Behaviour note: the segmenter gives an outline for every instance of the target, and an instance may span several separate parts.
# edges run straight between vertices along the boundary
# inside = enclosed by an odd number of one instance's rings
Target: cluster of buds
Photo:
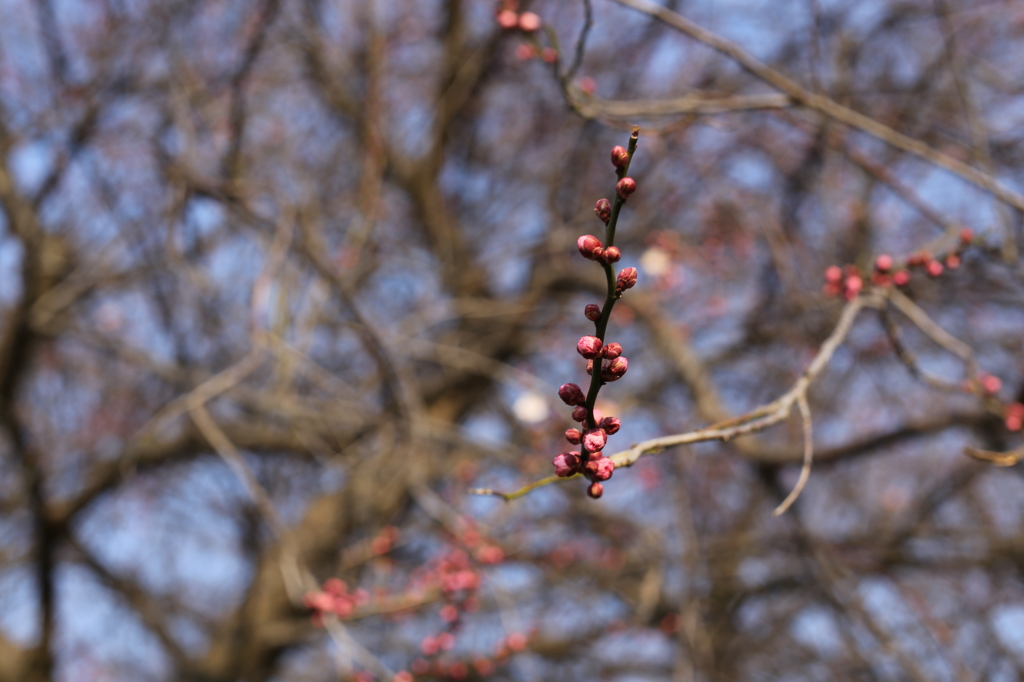
[[[518,3],[514,0],[506,0],[500,4],[500,8],[496,15],[496,21],[502,29],[509,30],[513,30],[517,29],[527,33],[532,33],[541,28],[542,22],[539,16],[533,12],[518,12]]]
[[[580,474],[589,479],[588,495],[595,499],[603,496],[604,482],[611,478],[616,465],[603,453],[609,437],[619,431],[621,424],[618,418],[605,416],[594,406],[599,390],[603,385],[617,380],[625,374],[629,364],[619,343],[606,343],[603,339],[612,308],[617,300],[637,282],[637,269],[632,267],[624,268],[616,274],[612,266],[622,258],[621,250],[612,244],[619,211],[628,198],[636,191],[636,181],[626,175],[638,138],[638,129],[634,128],[628,148],[613,146],[610,157],[618,177],[614,203],[605,197],[597,201],[594,210],[597,217],[606,227],[606,245],[598,237],[589,234],[578,237],[577,247],[582,257],[599,263],[605,269],[610,286],[604,306],[593,303],[586,305],[584,312],[586,318],[595,324],[595,334],[581,337],[577,343],[576,352],[587,361],[586,369],[591,378],[590,390],[586,392],[576,383],[566,383],[559,388],[559,398],[573,409],[571,418],[581,426],[565,431],[566,440],[580,449],[560,453],[553,460],[556,476],[568,477]]]
[[[369,594],[365,591],[360,589],[350,593],[345,583],[337,578],[331,578],[324,582],[321,590],[307,593],[304,597],[303,602],[306,607],[312,611],[311,620],[315,626],[321,627],[328,615],[334,615],[341,619],[348,618],[356,609],[369,601]]]
[[[933,257],[928,251],[921,251],[913,254],[906,259],[905,266],[900,267],[892,256],[884,253],[876,257],[870,277],[871,284],[881,287],[894,286],[902,287],[908,284],[913,270],[918,269],[934,279],[939,276],[946,270],[955,270],[961,265],[961,252],[974,241],[973,229],[965,227],[960,232],[958,245],[942,258]],[[828,296],[842,296],[849,301],[859,295],[864,286],[864,279],[855,265],[849,265],[844,268],[834,265],[826,269],[823,293]]]

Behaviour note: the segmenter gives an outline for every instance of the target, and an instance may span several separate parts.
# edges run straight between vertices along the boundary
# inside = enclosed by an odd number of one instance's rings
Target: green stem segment
[[[616,273],[612,264],[602,263],[606,275],[607,285],[606,299],[599,318],[595,323],[595,335],[604,345],[607,327],[614,304],[618,297],[616,293]],[[591,382],[587,395],[585,405],[587,410],[586,427],[589,429],[597,427],[593,414],[598,394],[604,382],[601,377],[602,357],[594,360]],[[606,226],[605,248],[613,246],[618,218],[625,200],[620,197],[616,191],[610,219]],[[626,164],[616,170],[617,180],[627,177],[629,166],[638,143],[639,127],[634,126],[627,148],[628,158]],[[590,453],[583,447],[580,452],[583,460],[588,462]]]

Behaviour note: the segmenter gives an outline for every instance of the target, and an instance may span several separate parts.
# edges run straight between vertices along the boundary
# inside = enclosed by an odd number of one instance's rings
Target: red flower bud
[[[507,30],[517,27],[519,22],[519,17],[515,12],[508,10],[503,10],[497,14],[497,21],[500,27]]]
[[[863,280],[857,275],[852,275],[846,278],[845,285],[846,285],[845,296],[847,300],[851,300],[859,294],[863,287]]]
[[[963,227],[960,232],[960,241],[963,246],[967,246],[973,241],[974,237],[974,231],[969,227]]]
[[[587,417],[587,411],[586,407],[581,405],[575,408],[572,413],[572,419],[577,422],[581,423],[585,421]]]
[[[616,381],[626,373],[628,366],[628,361],[626,357],[621,356],[611,360],[606,360],[602,368],[602,379],[608,382]]]
[[[567,440],[570,444],[580,444],[582,439],[582,435],[579,429],[569,429],[565,431],[565,436]]]
[[[583,235],[577,239],[577,245],[580,253],[586,258],[592,260],[596,260],[600,252],[603,252],[603,246],[600,240],[596,237],[592,235]]]
[[[622,168],[627,165],[630,159],[627,150],[621,146],[616,145],[611,149],[611,161],[616,168]]]
[[[621,252],[619,248],[614,246],[610,246],[605,249],[604,250],[601,260],[609,264],[617,262],[621,259]]]
[[[581,405],[585,403],[585,396],[581,388],[577,385],[573,383],[565,383],[559,389],[558,394],[565,404],[572,406]]]
[[[601,313],[601,309],[598,305],[594,304],[588,304],[585,308],[585,316],[590,320],[596,322],[600,317]]]
[[[539,16],[532,12],[525,12],[519,16],[518,21],[519,28],[525,32],[533,32],[537,30],[541,27],[541,20]]]
[[[611,459],[604,457],[589,460],[584,466],[585,471],[589,477],[596,481],[605,481],[612,477],[615,467]]]
[[[942,264],[938,261],[934,260],[927,261],[926,270],[929,276],[933,277],[937,277],[941,275],[944,269]]]
[[[600,421],[599,425],[607,434],[612,435],[619,431],[621,424],[620,420],[615,417],[606,417]]]
[[[906,270],[902,270],[897,272],[893,276],[893,283],[898,286],[903,286],[907,284],[910,280],[910,272]]]
[[[623,350],[620,344],[614,342],[604,345],[602,353],[605,358],[614,359],[620,356]]]
[[[825,270],[825,279],[827,283],[834,284],[838,284],[842,279],[842,269],[836,265],[832,265]]]
[[[594,428],[586,431],[582,438],[583,445],[587,451],[592,453],[601,451],[605,447],[607,440],[607,433],[602,429],[598,428]]]
[[[981,385],[984,391],[990,395],[994,395],[998,393],[1002,386],[1001,380],[996,376],[988,374],[983,374],[981,377]]]
[[[595,336],[582,336],[577,344],[577,351],[583,358],[592,359],[600,357],[602,350],[602,343],[600,339]]]
[[[636,284],[638,275],[636,268],[632,267],[628,267],[619,272],[616,285],[616,292],[620,294],[624,291],[631,288]]]
[[[893,258],[887,254],[880,254],[875,261],[875,269],[882,273],[886,273],[890,271],[893,266]]]
[[[604,487],[600,482],[594,482],[588,487],[587,492],[588,496],[594,499],[597,499],[601,497],[603,493]]]
[[[636,191],[636,182],[631,178],[628,177],[620,179],[616,186],[617,195],[624,201],[632,194]]]
[[[555,468],[556,475],[560,477],[566,477],[571,476],[579,470],[581,463],[579,452],[562,452],[551,461]]]
[[[606,224],[610,221],[612,210],[612,206],[609,200],[605,198],[597,200],[594,210],[596,215]]]
[[[957,254],[953,253],[948,255],[945,261],[946,267],[951,270],[956,269],[960,266],[961,262],[960,258]]]

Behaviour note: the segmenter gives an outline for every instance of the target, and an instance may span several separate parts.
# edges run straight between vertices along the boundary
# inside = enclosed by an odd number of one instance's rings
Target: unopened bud
[[[842,269],[836,265],[832,265],[825,270],[825,281],[832,284],[837,284],[841,281],[843,276]]]
[[[956,269],[960,266],[961,262],[960,258],[957,254],[953,253],[948,255],[945,261],[946,267],[951,270]]]
[[[981,378],[981,384],[982,388],[987,394],[994,395],[998,393],[1002,386],[1001,380],[996,376],[989,374],[984,374]]]
[[[621,355],[623,350],[620,344],[613,342],[605,345],[602,350],[602,353],[605,358],[614,359]]]
[[[941,275],[944,269],[942,263],[936,260],[929,260],[926,266],[926,270],[929,276],[933,277],[937,277]]]
[[[910,280],[910,272],[906,270],[900,270],[893,275],[893,283],[897,286],[905,286]]]
[[[566,477],[571,476],[579,470],[581,464],[581,460],[578,452],[564,452],[556,456],[552,461],[555,468],[556,475],[560,477]]]
[[[629,155],[626,149],[621,146],[617,145],[611,149],[611,161],[616,168],[623,168],[629,163]]]
[[[624,201],[636,191],[636,182],[631,178],[627,177],[620,179],[616,186],[617,195]]]
[[[602,428],[594,428],[586,431],[582,439],[583,447],[589,452],[599,452],[605,447],[607,440],[607,434]]]
[[[572,406],[582,405],[585,401],[585,397],[583,391],[579,386],[573,383],[565,383],[559,389],[558,394],[565,404]]]
[[[619,248],[614,246],[610,246],[605,249],[600,259],[609,264],[617,262],[621,259],[621,252]]]
[[[885,273],[889,272],[893,266],[893,258],[887,254],[880,254],[875,261],[875,268],[878,272]]]
[[[594,304],[588,304],[585,308],[585,316],[590,320],[596,322],[600,317],[601,313],[601,309],[598,305]]]
[[[580,253],[586,258],[592,260],[596,260],[599,252],[603,252],[603,246],[600,240],[596,237],[592,235],[583,235],[577,239],[577,245]]]
[[[615,468],[615,466],[611,459],[604,457],[589,460],[583,467],[589,477],[596,481],[605,481],[611,478]]]
[[[583,358],[592,359],[600,357],[602,350],[602,343],[600,339],[595,336],[582,336],[577,343],[577,351]]]
[[[609,200],[603,197],[596,202],[594,212],[606,225],[610,220],[612,211],[612,206]]]
[[[500,27],[507,30],[512,29],[517,27],[519,23],[519,17],[515,12],[508,10],[504,10],[499,12],[496,18]]]
[[[533,32],[537,30],[541,27],[541,20],[539,16],[532,12],[524,12],[519,16],[518,21],[519,28],[525,32]]]
[[[599,425],[607,434],[612,435],[618,432],[621,426],[621,423],[619,419],[615,417],[606,417],[600,421]]]
[[[604,487],[600,482],[594,482],[588,487],[587,492],[588,496],[594,499],[597,499],[601,497],[603,493]]]
[[[624,291],[631,288],[636,284],[638,275],[636,268],[630,267],[620,271],[617,278],[616,289],[617,293],[621,294]]]
[[[568,442],[575,445],[581,443],[582,438],[582,434],[580,430],[576,429],[569,429],[565,431],[565,436]]]
[[[587,411],[586,407],[581,405],[575,408],[574,409],[571,416],[574,421],[582,423],[587,419]]]
[[[973,241],[974,237],[974,231],[969,227],[963,227],[960,232],[960,241],[963,246],[967,246]]]
[[[621,356],[609,361],[605,361],[602,368],[602,379],[608,382],[616,381],[626,373],[628,366],[628,361],[626,357]]]

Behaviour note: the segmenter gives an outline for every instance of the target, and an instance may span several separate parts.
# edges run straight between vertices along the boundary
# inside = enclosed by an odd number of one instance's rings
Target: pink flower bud
[[[616,381],[626,373],[628,366],[628,361],[626,357],[621,356],[609,361],[606,361],[602,368],[602,379],[608,382]]]
[[[983,374],[981,377],[981,385],[984,391],[990,395],[994,395],[998,393],[1002,386],[1001,380],[996,376],[988,374]]]
[[[974,237],[974,231],[969,227],[963,227],[960,232],[960,240],[962,245],[965,246],[969,245],[973,241]]]
[[[624,201],[632,194],[636,191],[636,182],[631,178],[628,177],[620,179],[616,186],[617,195]]]
[[[588,487],[587,492],[588,496],[594,499],[597,499],[601,497],[603,493],[604,487],[600,482],[594,482]]]
[[[609,343],[604,346],[602,352],[603,356],[608,359],[613,359],[619,357],[622,353],[622,348],[620,344],[613,342],[614,343]]]
[[[558,56],[558,52],[554,48],[548,47],[544,47],[541,53],[541,57],[545,63],[553,63],[557,60]]]
[[[621,423],[619,419],[615,417],[606,417],[599,422],[599,426],[604,429],[607,434],[612,435],[618,432],[621,426]]]
[[[517,27],[519,23],[519,17],[515,12],[508,10],[504,10],[499,12],[496,18],[500,27],[507,30]]]
[[[580,430],[576,429],[569,429],[565,431],[565,436],[568,442],[575,445],[581,443],[582,437]]]
[[[612,210],[612,206],[609,200],[605,198],[597,200],[595,207],[595,213],[606,225],[610,220]]]
[[[593,411],[593,418],[595,424],[599,424],[603,419],[603,415],[601,411],[595,407]]]
[[[863,281],[859,275],[852,275],[847,277],[845,282],[846,290],[846,295],[848,299],[855,297],[859,294],[863,287]]]
[[[617,279],[616,288],[617,293],[621,294],[624,291],[631,288],[636,284],[638,275],[636,268],[632,267],[628,267],[619,272]]]
[[[596,237],[592,235],[583,235],[577,239],[577,245],[580,253],[586,258],[592,260],[596,260],[600,249],[603,253],[603,246],[600,240]]]
[[[627,165],[630,159],[627,150],[621,146],[617,145],[611,149],[611,160],[613,165],[617,168],[622,168]]]
[[[592,359],[600,357],[602,350],[602,343],[600,339],[595,336],[582,336],[577,344],[577,351],[583,358]]]
[[[887,254],[880,254],[875,261],[875,269],[882,273],[886,273],[890,271],[893,266],[893,258]]]
[[[842,279],[842,269],[836,265],[832,265],[825,270],[825,279],[827,283],[834,284],[838,284]]]
[[[941,275],[944,269],[942,264],[938,261],[934,260],[929,260],[926,265],[926,270],[929,276],[933,277],[937,277]]]
[[[586,430],[582,440],[584,448],[589,452],[599,452],[605,447],[607,440],[607,434],[603,429],[597,428]]]
[[[585,396],[581,388],[577,385],[573,383],[565,383],[559,389],[558,394],[565,404],[572,406],[581,405],[585,402]]]
[[[948,255],[945,261],[946,267],[951,270],[956,269],[960,266],[961,262],[960,258],[957,254],[953,253]]]
[[[560,477],[566,477],[574,475],[579,469],[581,464],[579,453],[575,452],[564,452],[556,456],[552,461],[555,468],[556,475]]]
[[[533,32],[537,30],[541,27],[541,20],[539,16],[532,12],[525,12],[519,16],[518,21],[519,28],[525,32]]]
[[[533,45],[523,43],[516,46],[515,51],[516,58],[522,61],[528,61],[534,58],[537,54],[536,49]]]
[[[601,309],[598,305],[594,304],[588,304],[585,308],[585,316],[590,320],[596,322],[600,317],[601,313]]]
[[[585,421],[587,417],[587,410],[585,406],[579,406],[573,409],[572,415],[572,419],[577,422],[581,423]]]
[[[897,272],[893,276],[893,283],[898,286],[905,286],[910,280],[910,274],[908,270],[902,270]]]
[[[614,246],[610,246],[605,249],[604,250],[601,260],[609,264],[617,262],[621,259],[621,252],[619,248]]]
[[[605,481],[612,477],[615,467],[611,459],[604,457],[600,457],[588,461],[584,466],[585,471],[593,480],[600,481]]]

